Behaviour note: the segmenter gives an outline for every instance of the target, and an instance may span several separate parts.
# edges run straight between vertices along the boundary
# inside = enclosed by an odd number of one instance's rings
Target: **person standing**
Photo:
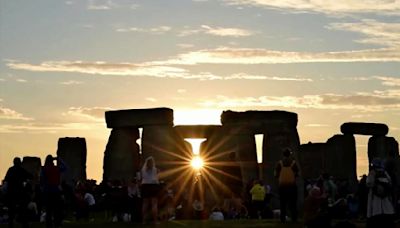
[[[286,222],[287,211],[287,207],[289,208],[291,215],[292,221],[295,222],[297,221],[297,190],[296,179],[298,176],[299,170],[295,160],[292,157],[292,153],[290,149],[285,149],[283,152],[283,159],[278,162],[275,168],[275,176],[278,180],[278,186],[280,198],[280,219],[282,223]]]
[[[266,193],[265,188],[263,185],[262,181],[258,180],[254,181],[254,184],[250,191],[251,197],[252,195],[251,210],[251,218],[255,219],[259,219],[262,215],[264,211],[264,201]]]
[[[141,193],[143,201],[142,208],[142,222],[145,223],[146,221],[148,206],[151,205],[151,212],[152,218],[154,223],[158,223],[158,195],[160,187],[159,179],[158,175],[159,171],[156,167],[154,158],[151,156],[145,159],[145,161],[143,166],[141,170]]]
[[[9,214],[8,221],[9,227],[13,227],[15,217],[17,215],[23,227],[28,227],[27,210],[28,204],[30,200],[29,195],[25,187],[28,180],[32,178],[32,175],[27,172],[22,166],[21,158],[15,157],[13,161],[13,166],[9,168],[6,174],[4,181],[7,188],[6,193],[6,197]]]
[[[389,174],[385,171],[382,160],[378,158],[374,158],[372,162],[368,176],[366,180],[366,184],[369,189],[368,197],[367,214],[367,228],[382,227],[394,227],[394,208],[392,204],[391,197],[392,189],[392,182]]]
[[[40,182],[44,198],[44,202],[46,213],[46,218],[45,216],[46,223],[46,227],[60,227],[62,222],[63,204],[62,192],[61,183],[61,173],[65,171],[66,167],[63,161],[59,158],[51,155],[47,155],[44,166],[42,168],[40,176]],[[57,161],[57,165],[54,164],[54,161]]]

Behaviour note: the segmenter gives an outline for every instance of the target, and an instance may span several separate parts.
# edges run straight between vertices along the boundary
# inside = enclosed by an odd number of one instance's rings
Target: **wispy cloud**
[[[147,101],[152,102],[152,103],[157,102],[157,99],[152,97],[148,97],[144,99]]]
[[[70,130],[78,131],[91,130],[104,129],[104,124],[96,123],[83,123],[74,122],[70,123],[35,123],[15,124],[11,125],[7,124],[0,124],[0,133],[29,133],[33,134],[38,133],[57,133],[61,131],[72,131]]]
[[[77,61],[73,62],[63,61],[58,62],[54,61],[44,62],[37,65],[25,63],[21,63],[16,61],[12,61],[7,64],[10,68],[22,70],[44,72],[71,72],[87,74],[112,75],[129,76],[147,76],[163,78],[177,78],[186,79],[209,80],[263,80],[286,81],[299,81],[312,82],[311,78],[291,77],[268,76],[262,75],[254,75],[243,73],[239,73],[226,76],[216,75],[210,72],[192,73],[185,69],[170,66],[154,65],[160,63],[152,62],[139,64],[129,63],[117,63],[95,62],[87,62]],[[61,84],[67,85],[82,84],[78,81],[66,81]]]
[[[132,9],[136,9],[140,7],[138,6],[140,5],[132,3],[132,1],[126,1],[106,0],[88,0],[87,9],[90,10],[110,10],[118,8]],[[75,4],[71,0],[69,4]]]
[[[274,76],[256,75],[252,75],[244,73],[237,73],[239,74],[234,74],[230,76],[228,76],[224,78],[225,80],[236,79],[241,79],[258,80],[262,80],[281,81],[301,81],[310,82],[314,81],[310,78],[291,77],[282,77]]]
[[[17,79],[14,81],[21,83],[27,83],[28,81],[24,79],[19,79],[21,78]]]
[[[360,22],[354,23],[333,23],[326,27],[329,29],[342,30],[356,32],[361,34],[367,37],[356,41],[357,42],[367,44],[372,44],[380,46],[396,48],[400,48],[400,23],[395,23],[381,22],[374,20],[365,19]]]
[[[193,29],[186,29],[182,31],[177,35],[180,36],[188,36],[197,34],[201,33],[202,34],[206,34],[215,36],[228,37],[245,37],[254,35],[256,32],[244,29],[239,28],[223,27],[215,27],[207,25],[203,25],[199,27],[201,28]]]
[[[336,0],[334,1],[330,0],[326,1],[316,0],[284,0],[286,1],[278,0],[222,0],[228,4],[237,5],[263,7],[272,9],[276,9],[287,10],[290,12],[316,12],[320,13],[337,15],[338,14],[361,13],[391,14],[399,14],[400,10],[400,5],[397,0],[393,1],[383,0]]]
[[[43,62],[37,65],[33,64],[16,62],[17,61],[12,61],[7,64],[10,68],[24,70],[42,72],[69,72],[89,74],[109,75],[132,76],[142,76],[165,77],[179,77],[187,71],[181,68],[167,66],[161,66],[146,64],[124,63],[91,62],[75,61],[51,61]]]
[[[79,85],[84,83],[82,81],[68,80],[70,81],[65,81],[60,83],[60,84],[65,85]]]
[[[22,120],[26,121],[29,120],[33,120],[32,118],[26,117],[22,114],[16,111],[9,108],[4,107],[0,105],[0,119],[15,120]]]
[[[138,32],[154,34],[161,35],[159,34],[164,34],[172,30],[172,28],[168,26],[157,26],[159,27],[147,28],[139,28],[135,27],[125,28],[117,28],[116,31],[119,32]]]
[[[171,59],[164,62],[157,62],[160,64],[185,64],[189,65],[202,64],[271,64],[294,63],[304,63],[345,62],[400,62],[400,50],[392,48],[371,49],[352,51],[314,52],[294,52],[271,50],[267,49],[237,48],[223,47],[223,48],[199,50],[179,55],[177,59]]]
[[[104,122],[105,116],[105,112],[113,109],[106,107],[70,107],[68,111],[65,113],[62,114],[66,116],[66,115],[78,117],[83,117],[83,118],[92,120],[98,122]]]
[[[201,102],[200,105],[207,107],[232,108],[243,108],[266,107],[295,108],[307,108],[336,110],[340,109],[377,112],[391,110],[400,110],[400,90],[388,92],[384,91],[378,91],[370,94],[364,93],[360,93],[352,95],[329,94],[319,95],[306,95],[298,97],[294,96],[270,96],[234,98],[223,96],[218,96],[214,99]]]
[[[243,37],[250,36],[254,34],[254,32],[248,30],[236,28],[229,28],[217,27],[213,27],[206,25],[201,25],[202,29],[204,29],[206,34],[214,35],[217,36],[221,36],[226,37],[224,36],[239,37]]]
[[[396,77],[379,76],[375,76],[374,78],[375,78],[382,81],[382,84],[386,86],[396,87],[400,87],[400,78]]]

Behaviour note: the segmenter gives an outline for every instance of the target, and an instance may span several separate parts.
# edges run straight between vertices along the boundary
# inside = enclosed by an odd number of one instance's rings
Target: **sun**
[[[191,161],[191,165],[193,169],[198,170],[199,170],[203,167],[204,163],[203,159],[199,156],[194,156]]]

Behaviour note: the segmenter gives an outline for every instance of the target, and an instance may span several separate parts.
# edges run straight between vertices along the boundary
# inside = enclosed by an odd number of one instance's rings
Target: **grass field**
[[[180,221],[166,221],[156,225],[154,224],[147,224],[145,225],[137,223],[114,222],[100,221],[85,222],[67,221],[63,222],[63,227],[111,227],[115,228],[134,227],[158,227],[162,228],[167,227],[183,227],[193,228],[212,227],[216,228],[223,227],[233,228],[246,227],[266,227],[289,228],[301,228],[303,227],[302,223],[290,223],[282,224],[275,220],[239,220],[217,221],[205,221],[185,220]],[[35,223],[30,225],[33,227],[45,227],[45,223]],[[355,222],[358,228],[365,227],[365,223],[359,222]],[[0,227],[7,227],[7,224],[2,224]],[[400,224],[396,227],[400,228]],[[333,226],[335,223],[333,221]]]

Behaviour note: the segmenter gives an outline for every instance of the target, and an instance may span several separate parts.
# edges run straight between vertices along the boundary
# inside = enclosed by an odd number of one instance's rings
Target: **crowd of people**
[[[233,153],[229,157],[230,167],[227,171],[233,178],[225,178],[226,191],[221,191],[221,199],[212,201],[207,196],[207,191],[200,191],[194,182],[194,190],[190,192],[186,190],[180,191],[168,185],[159,179],[160,172],[153,157],[146,158],[135,179],[128,182],[113,180],[98,184],[93,180],[79,181],[73,185],[62,181],[61,174],[67,169],[67,165],[61,159],[48,155],[41,170],[39,183],[33,184],[31,175],[22,166],[20,158],[15,158],[4,179],[0,197],[0,222],[7,223],[12,227],[15,222],[21,223],[23,227],[28,227],[31,222],[44,222],[47,227],[60,227],[65,218],[89,221],[100,218],[109,220],[139,223],[153,223],[157,224],[161,221],[179,219],[219,220],[238,219],[279,219],[282,223],[297,222],[299,217],[307,227],[331,227],[333,220],[346,221],[351,228],[350,220],[365,220],[368,227],[394,227],[395,220],[399,218],[400,200],[395,174],[385,161],[377,158],[372,161],[369,174],[361,177],[356,191],[351,190],[347,180],[340,180],[324,172],[318,179],[304,180],[304,198],[299,201],[299,182],[300,170],[290,150],[284,150],[282,159],[276,164],[274,176],[277,183],[265,183],[261,180],[253,179],[242,188],[241,176]]]

